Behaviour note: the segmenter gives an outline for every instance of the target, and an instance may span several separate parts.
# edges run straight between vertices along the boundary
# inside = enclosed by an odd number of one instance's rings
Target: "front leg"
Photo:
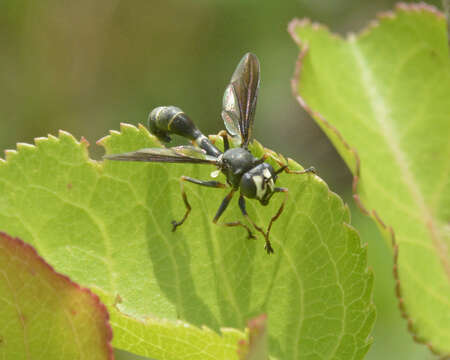
[[[284,198],[282,203],[276,214],[271,218],[267,231],[267,241],[269,241],[269,235],[273,222],[277,220],[283,211],[288,197],[288,189],[286,188],[279,187],[275,187],[273,193],[277,193],[281,192],[285,194],[285,198]],[[269,244],[270,246],[270,241]]]
[[[293,170],[289,169],[288,164],[288,160],[286,160],[283,156],[282,159],[285,159],[285,163],[277,157],[271,153],[267,152],[263,154],[263,155],[259,160],[259,162],[263,162],[267,159],[270,158],[274,160],[280,167],[275,173],[277,175],[282,172],[285,171],[286,173],[293,174],[302,174],[311,173],[316,174],[316,168],[312,166],[306,169],[302,170]]]
[[[249,216],[246,210],[246,206],[245,199],[242,194],[241,196],[240,194],[239,201],[239,206],[241,211],[244,216],[255,228],[258,231],[264,236],[266,242],[265,247],[266,250],[268,254],[270,254],[274,252],[269,239],[265,232],[264,233],[263,229],[256,225],[256,224]]]
[[[226,185],[217,181],[205,181],[185,176],[180,177],[181,190],[182,198],[186,208],[186,211],[182,219],[178,222],[174,220],[172,222],[173,227],[171,231],[175,231],[178,226],[182,225],[187,218],[191,210],[191,207],[188,201],[186,193],[184,187],[184,182],[187,181],[199,185],[208,187],[219,188],[226,188]]]
[[[316,174],[316,170],[314,166],[312,166],[306,169],[299,171],[301,170],[291,170],[286,166],[283,170],[290,174],[302,174],[311,173]]]

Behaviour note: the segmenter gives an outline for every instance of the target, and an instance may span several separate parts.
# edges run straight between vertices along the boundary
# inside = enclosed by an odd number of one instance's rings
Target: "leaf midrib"
[[[403,181],[411,195],[413,200],[420,212],[425,226],[428,230],[437,256],[441,260],[441,264],[449,280],[450,280],[450,267],[446,258],[445,246],[436,229],[436,225],[431,211],[427,205],[414,176],[408,167],[407,156],[401,147],[397,139],[395,130],[391,124],[393,123],[390,118],[390,110],[388,104],[378,90],[378,85],[368,64],[366,63],[365,58],[357,43],[355,35],[349,38],[349,48],[353,55],[357,69],[361,75],[361,83],[369,100],[369,104],[375,119],[382,131],[380,132],[389,148],[400,171]]]

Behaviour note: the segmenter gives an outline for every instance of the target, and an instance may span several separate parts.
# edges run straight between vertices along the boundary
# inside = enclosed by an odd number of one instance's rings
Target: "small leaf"
[[[319,356],[323,359],[362,359],[370,344],[368,337],[374,321],[374,310],[371,298],[373,278],[366,265],[366,248],[362,247],[358,234],[349,224],[349,211],[339,197],[317,176],[280,174],[277,184],[290,188],[284,213],[274,224],[271,235],[275,256],[268,256],[264,250],[264,238],[248,239],[245,229],[217,226],[211,221],[227,191],[186,184],[186,190],[192,210],[185,224],[175,232],[171,232],[171,221],[182,217],[185,211],[180,192],[180,175],[187,175],[201,179],[210,179],[211,166],[149,163],[95,162],[88,158],[86,142],[78,143],[68,134],[63,132],[56,138],[40,139],[35,146],[22,147],[0,166],[0,227],[33,243],[51,264],[85,286],[89,286],[111,298],[120,299],[115,306],[107,305],[111,312],[116,308],[113,326],[115,333],[114,346],[154,357],[160,354],[155,346],[159,339],[143,335],[144,328],[129,326],[124,329],[119,322],[134,318],[136,322],[151,319],[173,323],[180,320],[198,328],[205,326],[218,332],[225,328],[244,329],[248,320],[258,314],[267,313],[269,321],[269,353],[281,359],[306,359]],[[120,153],[160,145],[145,128],[122,124],[120,133],[114,132],[99,142],[110,153]],[[248,201],[247,210],[255,222],[265,227],[283,202],[283,194],[278,194],[266,208],[254,201]],[[221,221],[244,220],[234,198]],[[167,326],[164,347],[181,346],[176,329]],[[199,350],[207,358],[209,342],[201,342]],[[255,143],[255,154],[263,151],[263,147]],[[302,167],[290,161],[295,168]],[[224,182],[222,174],[217,179]]]
[[[357,36],[351,34],[346,40],[332,34],[323,27],[305,20],[292,22],[289,29],[301,48],[296,76],[293,83],[299,102],[316,120],[332,141],[354,174],[355,197],[362,209],[376,220],[384,234],[394,243],[395,273],[398,280],[397,290],[401,308],[416,339],[427,344],[433,351],[450,356],[450,233],[449,229],[450,209],[449,163],[450,147],[450,65],[446,34],[445,18],[435,9],[425,4],[406,5],[401,3],[395,12],[382,14],[377,22]]]
[[[252,319],[248,323],[249,334],[249,338],[247,341],[241,340],[239,344],[239,360],[268,360],[267,328],[267,316],[264,314]]]
[[[31,246],[0,232],[0,358],[17,360],[24,359],[113,359],[111,343],[112,333],[108,321],[108,314],[104,306],[90,290],[82,288],[67,277],[55,272],[36,252]]]

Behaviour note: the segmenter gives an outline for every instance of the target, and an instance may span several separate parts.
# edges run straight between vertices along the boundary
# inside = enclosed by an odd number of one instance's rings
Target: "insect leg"
[[[246,206],[245,199],[242,195],[240,195],[239,200],[239,206],[243,215],[255,228],[258,231],[264,236],[266,244],[265,243],[265,248],[268,254],[269,254],[274,252],[267,234],[263,231],[263,229],[256,225],[254,221],[250,218],[246,210]]]
[[[182,219],[178,222],[174,220],[172,222],[173,227],[171,231],[175,231],[178,226],[182,225],[188,216],[191,210],[191,207],[188,201],[186,193],[184,187],[184,182],[187,181],[199,185],[208,187],[219,188],[226,188],[226,185],[217,181],[204,181],[185,176],[182,176],[180,179],[182,199],[183,199],[186,209],[186,211]]]
[[[220,135],[222,137],[224,146],[224,152],[228,150],[229,150],[230,146],[229,144],[228,135],[226,131],[225,130],[221,130],[218,135]]]
[[[213,220],[213,223],[220,225],[228,226],[232,227],[237,226],[241,226],[245,228],[247,230],[248,234],[248,238],[254,238],[254,236],[248,226],[239,221],[231,222],[220,224],[217,223],[218,220],[227,207],[232,198],[235,191],[234,188],[224,199],[221,204]]]
[[[283,171],[290,174],[302,174],[311,173],[315,174],[317,172],[316,171],[315,167],[312,166],[306,169],[300,171],[298,170],[293,170],[289,169],[288,164],[287,166],[287,161],[284,163],[278,159],[272,156],[273,159],[281,166],[280,169],[277,170],[276,173],[277,174],[281,173]]]
[[[271,158],[279,165],[280,165],[280,170],[279,168],[276,172],[276,176],[277,175],[283,171],[290,174],[297,174],[316,173],[316,169],[312,166],[306,169],[300,171],[298,170],[290,170],[287,164],[288,161],[284,162],[269,152],[267,152],[263,154],[263,155],[259,160],[258,158],[258,163],[263,163],[266,159]]]
[[[286,166],[283,170],[290,174],[302,174],[311,173],[316,174],[316,170],[315,167],[312,166],[308,168],[301,171],[295,170],[291,170]]]
[[[284,207],[288,197],[288,189],[286,188],[279,187],[275,187],[273,191],[276,192],[283,192],[285,195],[285,197],[276,214],[271,218],[267,231],[267,240],[265,241],[268,241],[269,237],[269,235],[273,222],[276,221],[283,211],[284,209]],[[269,244],[270,246],[270,241]]]

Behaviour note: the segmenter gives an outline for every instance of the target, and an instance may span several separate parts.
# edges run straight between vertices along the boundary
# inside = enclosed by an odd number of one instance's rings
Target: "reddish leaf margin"
[[[30,259],[34,261],[34,266],[27,269],[30,273],[35,274],[42,272],[46,272],[49,277],[56,283],[62,284],[63,286],[72,288],[80,292],[80,295],[86,295],[94,308],[96,308],[103,327],[100,332],[104,338],[100,341],[104,344],[104,351],[107,359],[114,360],[114,353],[111,343],[113,335],[112,329],[109,323],[109,314],[104,304],[100,301],[99,297],[90,290],[90,289],[82,287],[73,281],[67,276],[56,272],[53,267],[46,262],[38,253],[35,248],[18,238],[14,238],[3,232],[0,232],[0,251],[3,247],[12,256],[20,256],[21,259],[26,258]],[[4,337],[0,339],[0,343],[4,341]]]
[[[368,210],[362,201],[358,192],[358,185],[360,177],[360,171],[361,165],[359,156],[357,150],[348,144],[339,130],[325,119],[318,111],[314,111],[306,102],[300,94],[298,86],[301,78],[301,73],[303,61],[308,52],[308,46],[302,42],[294,30],[305,25],[311,25],[316,28],[322,28],[328,30],[326,26],[315,22],[311,24],[310,20],[306,18],[300,19],[295,18],[288,24],[288,32],[301,50],[296,61],[294,75],[291,81],[291,88],[294,96],[304,110],[313,118],[332,133],[342,144],[352,158],[352,164],[347,164],[352,172],[353,176],[352,190],[354,199],[357,206],[363,214],[373,219],[378,226],[383,235],[388,236],[391,240],[393,251],[393,274],[395,281],[395,291],[398,301],[398,305],[401,315],[407,322],[408,329],[415,341],[428,347],[431,352],[436,355],[444,355],[435,348],[431,342],[419,337],[415,328],[411,317],[406,310],[402,296],[402,290],[400,280],[398,274],[398,255],[399,251],[394,230],[391,226],[386,224],[377,213],[375,209]],[[443,18],[444,16],[438,9],[431,5],[424,3],[411,4],[405,3],[398,3],[396,6],[396,11],[388,11],[382,12],[377,15],[377,20],[373,21],[356,36],[359,36],[378,26],[380,21],[384,18],[392,18],[396,17],[396,12],[401,11],[426,11],[434,14],[436,17]],[[330,35],[340,37],[340,36],[329,31]]]

